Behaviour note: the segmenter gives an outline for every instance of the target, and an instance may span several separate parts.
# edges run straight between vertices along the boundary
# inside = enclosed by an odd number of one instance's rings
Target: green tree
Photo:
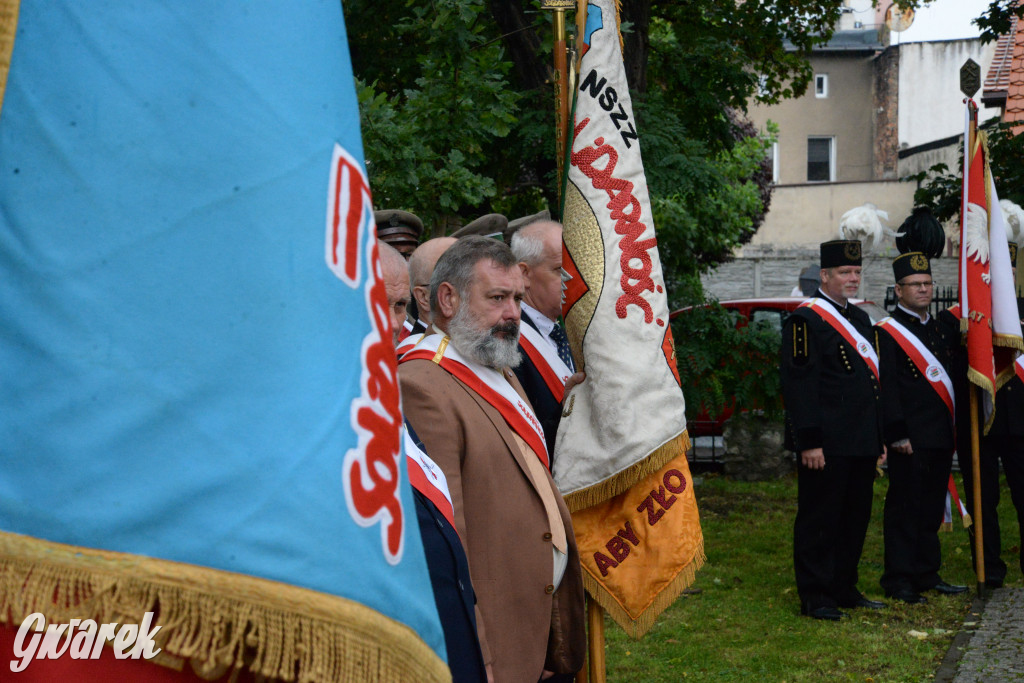
[[[488,172],[493,142],[508,135],[515,121],[520,93],[511,88],[507,77],[512,65],[504,59],[502,44],[489,39],[482,3],[465,0],[449,0],[428,5],[411,5],[393,26],[395,44],[414,48],[403,52],[390,72],[380,54],[370,53],[366,64],[356,63],[361,117],[369,171],[377,205],[412,207],[439,234],[464,209],[482,204],[497,193],[495,178]],[[357,35],[368,39],[365,25],[355,22]],[[364,44],[354,55],[369,52]],[[365,8],[372,15],[377,3]],[[367,76],[375,78],[371,83],[361,79]]]
[[[551,16],[533,0],[345,0],[354,71],[359,79],[366,154],[377,205],[410,209],[428,220],[437,235],[454,223],[494,211],[514,217],[549,208],[557,215],[550,33]],[[768,142],[743,117],[748,100],[772,102],[804,93],[812,75],[806,58],[814,45],[829,40],[843,0],[622,0],[624,58],[648,172],[656,225],[670,283],[684,299],[699,294],[699,274],[749,240],[762,220],[770,199],[770,178],[764,156]]]
[[[1009,124],[997,123],[987,130],[991,172],[1001,199],[1007,199],[1019,205],[1024,205],[1024,136],[1020,135],[1024,128],[1024,123]],[[951,170],[944,162],[934,165],[926,171],[906,177],[901,180],[919,183],[914,198],[915,204],[930,207],[934,215],[942,222],[958,217],[961,209],[963,149],[961,145],[957,168]]]

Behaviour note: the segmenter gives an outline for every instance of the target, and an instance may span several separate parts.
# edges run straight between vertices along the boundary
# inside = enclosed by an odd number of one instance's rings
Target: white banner
[[[573,353],[588,378],[566,395],[555,448],[555,480],[573,511],[623,492],[644,475],[659,468],[686,448],[684,401],[677,374],[663,278],[637,132],[622,59],[614,0],[594,0],[588,4],[576,98],[574,128],[563,216],[563,265],[568,274],[563,312]]]

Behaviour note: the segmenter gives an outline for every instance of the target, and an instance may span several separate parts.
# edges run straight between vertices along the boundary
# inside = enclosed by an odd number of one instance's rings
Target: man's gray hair
[[[474,235],[461,238],[440,257],[431,276],[430,285],[430,306],[432,311],[439,311],[437,295],[440,283],[447,282],[459,293],[460,297],[465,298],[473,278],[473,270],[478,261],[489,260],[501,267],[508,268],[516,266],[518,262],[510,248],[500,241],[492,238]]]
[[[542,260],[544,249],[544,241],[541,232],[536,229],[529,229],[533,223],[516,231],[511,238],[511,250],[517,261],[525,263],[529,266],[535,266]]]

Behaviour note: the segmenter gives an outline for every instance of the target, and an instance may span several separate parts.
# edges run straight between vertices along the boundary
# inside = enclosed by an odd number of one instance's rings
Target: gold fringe
[[[982,374],[972,367],[968,366],[968,379],[969,383],[973,384],[989,395],[994,405],[995,393],[996,389],[986,376]],[[994,408],[992,413],[986,421],[982,431],[983,436],[988,433],[994,420]]]
[[[964,529],[969,528],[972,524],[972,516],[968,513],[964,513],[962,518],[962,522]]]
[[[0,0],[0,112],[2,107],[6,85],[15,38],[20,5],[20,0]]]
[[[140,623],[146,612],[155,612],[154,625],[162,627],[155,637],[163,663],[174,667],[176,658],[189,659],[198,674],[209,674],[247,667],[252,673],[288,681],[450,681],[450,672],[441,659],[408,627],[354,601],[274,581],[170,561],[59,544],[0,531],[0,623],[20,624],[30,613],[42,612],[49,622],[68,623],[71,618],[92,619],[99,623]]]
[[[640,480],[659,470],[671,460],[688,451],[690,447],[688,432],[684,429],[681,433],[673,437],[646,457],[606,479],[590,486],[564,495],[564,500],[570,512],[575,512],[605,501],[629,489]]]
[[[939,532],[952,532],[953,527],[951,522],[944,522],[940,525]]]
[[[701,537],[694,557],[653,599],[643,612],[634,619],[629,614],[616,599],[587,569],[584,564],[583,580],[586,591],[632,639],[639,640],[653,627],[658,616],[673,603],[680,594],[694,582],[696,573],[706,561],[704,550],[703,537]]]
[[[1024,339],[1018,336],[999,333],[993,333],[993,346],[997,346],[1003,348],[1012,348],[1022,352],[1024,352]]]

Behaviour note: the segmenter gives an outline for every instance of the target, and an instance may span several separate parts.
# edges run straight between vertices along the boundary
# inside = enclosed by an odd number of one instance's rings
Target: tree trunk
[[[525,89],[540,89],[550,82],[550,66],[540,59],[539,52],[542,42],[541,32],[546,29],[545,37],[550,35],[550,18],[541,15],[540,19],[548,19],[535,29],[525,13],[522,0],[490,0],[490,6],[493,17],[503,37],[503,41],[515,66],[515,70],[521,86]]]
[[[637,94],[644,93],[647,87],[646,70],[650,45],[648,37],[650,18],[651,0],[621,0],[621,21],[631,23],[631,29],[629,33],[623,33],[624,49],[624,60],[627,79],[632,92]]]

